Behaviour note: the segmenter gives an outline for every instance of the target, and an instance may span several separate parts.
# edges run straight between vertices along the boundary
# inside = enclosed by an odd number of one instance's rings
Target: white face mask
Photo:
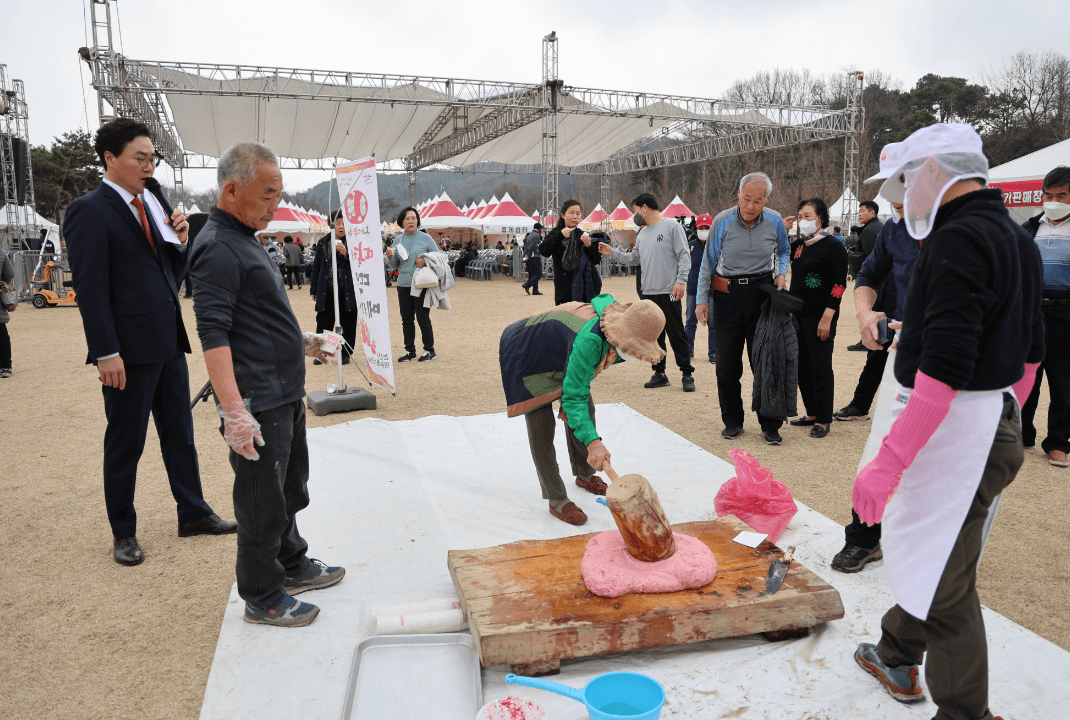
[[[1070,216],[1070,203],[1050,202],[1044,202],[1044,215],[1051,221],[1058,221]]]
[[[632,361],[636,360],[636,358],[625,353],[618,348],[616,348],[617,355],[621,360],[626,361]]]
[[[698,238],[702,241],[707,241],[711,230],[707,228],[697,229]]]
[[[817,223],[813,220],[801,220],[799,223],[799,230],[802,235],[811,236],[817,232]]]

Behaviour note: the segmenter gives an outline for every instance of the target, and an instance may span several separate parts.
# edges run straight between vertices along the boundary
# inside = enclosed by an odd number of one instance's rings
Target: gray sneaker
[[[328,587],[340,581],[345,576],[345,569],[341,567],[330,567],[321,561],[310,558],[308,568],[294,576],[286,576],[284,582],[284,589],[292,596],[306,591]]]
[[[319,612],[319,608],[314,605],[296,600],[291,595],[286,595],[276,606],[262,610],[247,602],[243,619],[249,623],[271,625],[281,627],[301,627],[309,624],[315,619]]]
[[[886,665],[877,654],[876,647],[869,643],[861,643],[853,656],[861,667],[879,680],[896,700],[903,703],[915,703],[925,700],[924,693],[918,682],[919,672],[918,664],[900,666],[892,668]]]

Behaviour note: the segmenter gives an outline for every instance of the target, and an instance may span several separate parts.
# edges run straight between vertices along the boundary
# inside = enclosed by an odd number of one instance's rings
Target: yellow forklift
[[[41,266],[39,271],[35,272],[31,284],[32,303],[35,308],[41,309],[49,307],[76,305],[76,294],[74,290],[69,267],[53,259]]]

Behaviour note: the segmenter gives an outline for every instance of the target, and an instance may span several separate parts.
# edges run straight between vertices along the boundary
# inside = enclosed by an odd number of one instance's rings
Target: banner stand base
[[[359,410],[373,410],[377,408],[376,396],[364,389],[349,387],[342,393],[329,394],[325,391],[314,391],[307,394],[306,404],[309,411],[313,414],[319,416],[335,413],[348,412]]]

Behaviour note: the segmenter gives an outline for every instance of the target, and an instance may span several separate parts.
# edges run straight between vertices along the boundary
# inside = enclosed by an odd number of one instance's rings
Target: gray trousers
[[[921,621],[896,605],[882,618],[882,637],[876,649],[882,661],[891,666],[920,663],[927,652],[925,675],[931,698],[939,709],[935,720],[992,720],[993,716],[988,707],[988,669],[986,636],[976,584],[977,567],[983,547],[983,529],[993,501],[1014,479],[1024,460],[1020,419],[1016,401],[1010,393],[1004,393],[1003,411],[982,478],[938,585],[927,619]]]
[[[567,499],[567,492],[559,471],[554,443],[556,420],[552,404],[548,404],[530,412],[525,415],[529,445],[542,490],[542,497],[550,501]],[[576,477],[589,478],[597,472],[587,463],[587,450],[585,445],[577,439],[566,423],[567,446],[572,472]],[[589,410],[592,423],[596,420],[593,399],[589,403]]]

